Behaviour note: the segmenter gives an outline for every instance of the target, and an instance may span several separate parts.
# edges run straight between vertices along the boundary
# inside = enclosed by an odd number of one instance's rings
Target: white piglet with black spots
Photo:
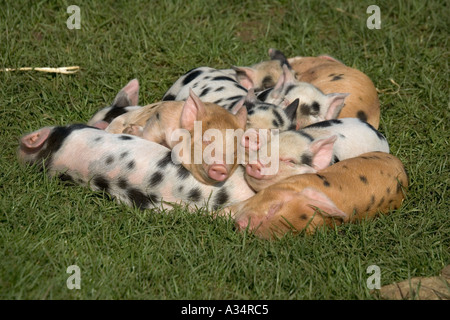
[[[322,170],[334,163],[346,159],[355,157],[367,152],[379,151],[389,153],[389,146],[385,137],[368,123],[356,118],[344,118],[319,122],[297,131],[287,131],[268,137],[258,137],[260,141],[266,142],[256,145],[252,145],[253,151],[257,151],[259,158],[246,166],[246,173],[245,177],[250,186],[256,191],[263,189],[283,179],[297,174],[312,173]],[[264,157],[269,154],[273,160],[272,150],[278,150],[278,171],[274,173],[268,170],[267,161]],[[273,146],[274,143],[278,143],[278,148]]]
[[[235,107],[238,106],[241,100],[245,99],[244,105],[246,106],[248,113],[248,119],[246,128],[271,129],[278,129],[281,131],[291,129],[294,122],[297,116],[298,101],[294,101],[289,105],[284,110],[276,105],[264,102],[257,99],[252,88],[247,91],[236,79],[236,72],[232,69],[227,69],[219,70],[208,67],[199,67],[189,71],[178,79],[164,95],[162,101],[179,101],[186,100],[189,96],[190,89],[204,102],[210,102],[218,105],[235,114]]]
[[[297,100],[298,108],[295,113],[296,117],[294,123],[297,130],[305,127],[311,124],[318,122],[337,118],[345,104],[348,93],[335,93],[325,94],[315,86],[309,83],[296,80],[291,70],[284,64],[283,71],[275,87],[262,91],[257,95],[258,99],[277,105],[284,108]]]
[[[243,177],[243,169],[241,165],[228,180],[215,186],[205,185],[198,181],[182,166],[172,162],[171,151],[162,145],[131,135],[121,134],[112,134],[96,128],[83,125],[70,125],[63,127],[46,127],[29,134],[21,138],[18,153],[19,158],[23,163],[35,164],[39,167],[45,167],[47,173],[83,185],[88,185],[91,189],[104,191],[123,203],[141,208],[172,208],[171,202],[189,204],[192,208],[206,205],[209,209],[215,209],[247,199],[255,193],[247,185]]]

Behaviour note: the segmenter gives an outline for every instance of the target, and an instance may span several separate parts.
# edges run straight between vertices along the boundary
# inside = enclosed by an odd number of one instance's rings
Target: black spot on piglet
[[[329,81],[337,81],[343,79],[343,77],[341,77],[345,74],[334,75],[333,73],[333,78]]]
[[[326,177],[319,174],[316,174],[316,176],[320,178],[322,180],[325,187],[329,187],[330,185],[329,181],[326,178]]]
[[[106,177],[101,176],[97,176],[93,178],[93,182],[96,187],[101,190],[105,192],[108,192],[109,188],[109,182]]]
[[[201,198],[201,190],[198,188],[194,188],[190,190],[188,194],[188,199],[193,202],[198,202]]]
[[[120,135],[118,138],[121,140],[130,140],[134,139],[134,138],[128,135]]]
[[[149,205],[156,203],[158,199],[156,195],[152,194],[146,195],[142,192],[139,190],[135,188],[131,188],[127,190],[127,195],[129,199],[137,208],[142,209],[149,207]]]
[[[111,155],[110,155],[106,158],[105,163],[107,165],[109,165],[114,162],[114,157]]]
[[[162,100],[163,101],[171,101],[175,100],[176,96],[175,98],[175,95],[171,94],[167,94],[166,96],[165,94]]]
[[[321,128],[328,127],[334,125],[341,124],[342,122],[342,120],[336,119],[330,119],[332,120],[328,120],[322,121],[309,125],[303,129],[308,128]]]
[[[165,156],[158,161],[157,163],[157,167],[163,169],[169,164],[172,163],[171,156],[171,151],[167,151]]]
[[[128,188],[128,182],[126,178],[124,177],[120,177],[118,180],[117,184],[119,188],[124,189],[124,190]]]
[[[360,175],[359,178],[364,184],[368,184],[368,181],[366,176],[362,175]]]
[[[159,172],[155,172],[151,177],[149,182],[150,186],[151,187],[155,187],[161,183],[164,177],[162,173],[158,171]]]
[[[190,82],[202,73],[202,71],[200,70],[196,70],[194,69],[189,72],[188,73],[184,79],[183,78],[182,85],[184,86]]]
[[[190,173],[186,168],[181,165],[180,165],[177,171],[177,177],[183,180],[187,178],[188,176],[189,178]]]
[[[135,161],[133,160],[129,162],[128,161],[127,168],[130,170],[134,169],[135,165]]]
[[[367,116],[365,112],[361,110],[359,110],[356,115],[357,118],[365,122],[367,121]]]
[[[219,190],[215,196],[214,201],[213,209],[216,210],[226,203],[229,199],[229,195],[226,189],[227,188],[223,188]]]

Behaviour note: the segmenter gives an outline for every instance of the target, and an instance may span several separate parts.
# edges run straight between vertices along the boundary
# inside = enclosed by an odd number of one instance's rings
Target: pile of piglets
[[[238,230],[246,230],[264,238],[278,237],[290,232],[313,233],[319,226],[328,227],[385,214],[402,206],[409,179],[402,162],[390,153],[387,140],[379,131],[380,106],[376,90],[371,80],[363,73],[329,56],[287,58],[281,51],[269,49],[269,60],[247,67],[232,66],[228,69],[216,69],[204,66],[190,70],[176,80],[159,101],[143,106],[138,105],[139,83],[135,78],[119,91],[111,105],[98,111],[86,124],[46,127],[25,135],[20,140],[18,155],[20,161],[45,170],[50,175],[108,193],[120,202],[143,209],[172,208],[176,203],[194,211],[203,206],[217,216],[232,215]]]

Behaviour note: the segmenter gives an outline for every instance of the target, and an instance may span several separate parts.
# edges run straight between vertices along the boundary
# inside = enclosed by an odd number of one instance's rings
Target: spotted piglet
[[[269,49],[269,55],[271,60],[258,63],[250,67],[232,67],[236,73],[236,77],[239,83],[248,90],[253,88],[256,93],[275,86],[280,76],[283,72],[283,66],[291,68],[287,59],[282,52],[274,49]]]
[[[334,58],[325,55],[317,57],[299,57],[289,58],[288,60],[298,80],[310,83],[314,85],[326,94],[341,92],[346,92],[350,94],[346,99],[345,104],[338,118],[356,117],[369,123],[377,129],[379,127],[380,109],[380,105],[376,89],[370,78],[362,72],[358,70],[345,65]]]
[[[266,143],[259,145],[254,145],[254,151],[258,150],[260,158],[247,164],[245,178],[250,185],[256,192],[293,175],[316,172],[342,160],[354,157],[367,152],[378,151],[389,153],[389,146],[386,138],[369,124],[355,118],[346,118],[325,121],[314,124],[297,131],[289,131],[281,132],[275,139],[269,138]],[[263,158],[267,155],[273,159],[272,150],[276,150],[278,154],[278,172],[273,172],[273,163],[269,163]],[[278,144],[278,148],[272,145],[274,143]]]
[[[208,67],[199,67],[189,71],[182,76],[167,90],[162,99],[164,101],[179,101],[187,99],[191,89],[197,94],[202,101],[215,103],[223,107],[228,110],[230,110],[241,100],[247,95],[247,90],[236,81],[234,69],[226,69],[220,70]]]
[[[345,103],[348,93],[332,93],[326,94],[310,83],[298,81],[294,76],[291,70],[284,64],[282,74],[274,87],[263,91],[258,94],[258,99],[273,104],[277,105],[283,108],[291,104],[292,101],[298,100],[298,109],[296,112],[296,121],[295,125],[297,130],[314,123],[326,120],[334,119],[338,117]]]
[[[22,163],[35,164],[39,167],[46,167],[46,172],[53,176],[58,176],[66,180],[71,180],[75,183],[88,186],[93,190],[99,190],[104,191],[114,197],[120,202],[142,208],[171,208],[173,203],[184,203],[193,208],[206,205],[209,209],[215,209],[247,199],[255,193],[245,183],[241,166],[226,182],[212,186],[203,184],[194,178],[183,166],[175,164],[171,161],[171,151],[163,146],[132,135],[118,134],[111,134],[99,129],[83,125],[70,125],[62,127],[46,127],[29,134],[21,138],[18,156]]]
[[[239,230],[250,230],[258,236],[265,238],[278,237],[290,231],[296,233],[303,230],[307,233],[312,233],[320,226],[333,226],[333,218],[335,223],[352,222],[373,217],[378,213],[385,214],[400,207],[405,197],[404,192],[408,186],[408,177],[402,162],[392,155],[381,152],[370,152],[351,159],[344,160],[325,169],[318,173],[311,173],[290,177],[259,192],[254,196],[223,211],[224,215],[231,212],[234,217]]]
[[[250,88],[249,91],[237,82],[234,70],[230,69],[219,70],[208,67],[200,67],[191,70],[179,78],[165,94],[162,99],[164,101],[179,101],[187,99],[190,90],[194,91],[202,101],[216,104],[234,113],[234,111],[242,100],[245,99],[245,105],[248,111],[248,119],[246,128],[271,129],[278,129],[282,131],[290,129],[296,116],[296,108],[298,101],[294,101],[283,110],[276,105],[261,101],[254,96],[254,88]]]

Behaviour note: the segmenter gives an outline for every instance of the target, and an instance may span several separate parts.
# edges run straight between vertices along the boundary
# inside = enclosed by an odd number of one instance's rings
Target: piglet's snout
[[[212,179],[220,182],[226,180],[228,177],[228,171],[225,165],[223,164],[214,164],[210,166],[208,170],[208,176]]]
[[[264,167],[258,160],[256,163],[246,165],[246,173],[250,176],[257,179],[263,179],[263,174],[262,174]]]

